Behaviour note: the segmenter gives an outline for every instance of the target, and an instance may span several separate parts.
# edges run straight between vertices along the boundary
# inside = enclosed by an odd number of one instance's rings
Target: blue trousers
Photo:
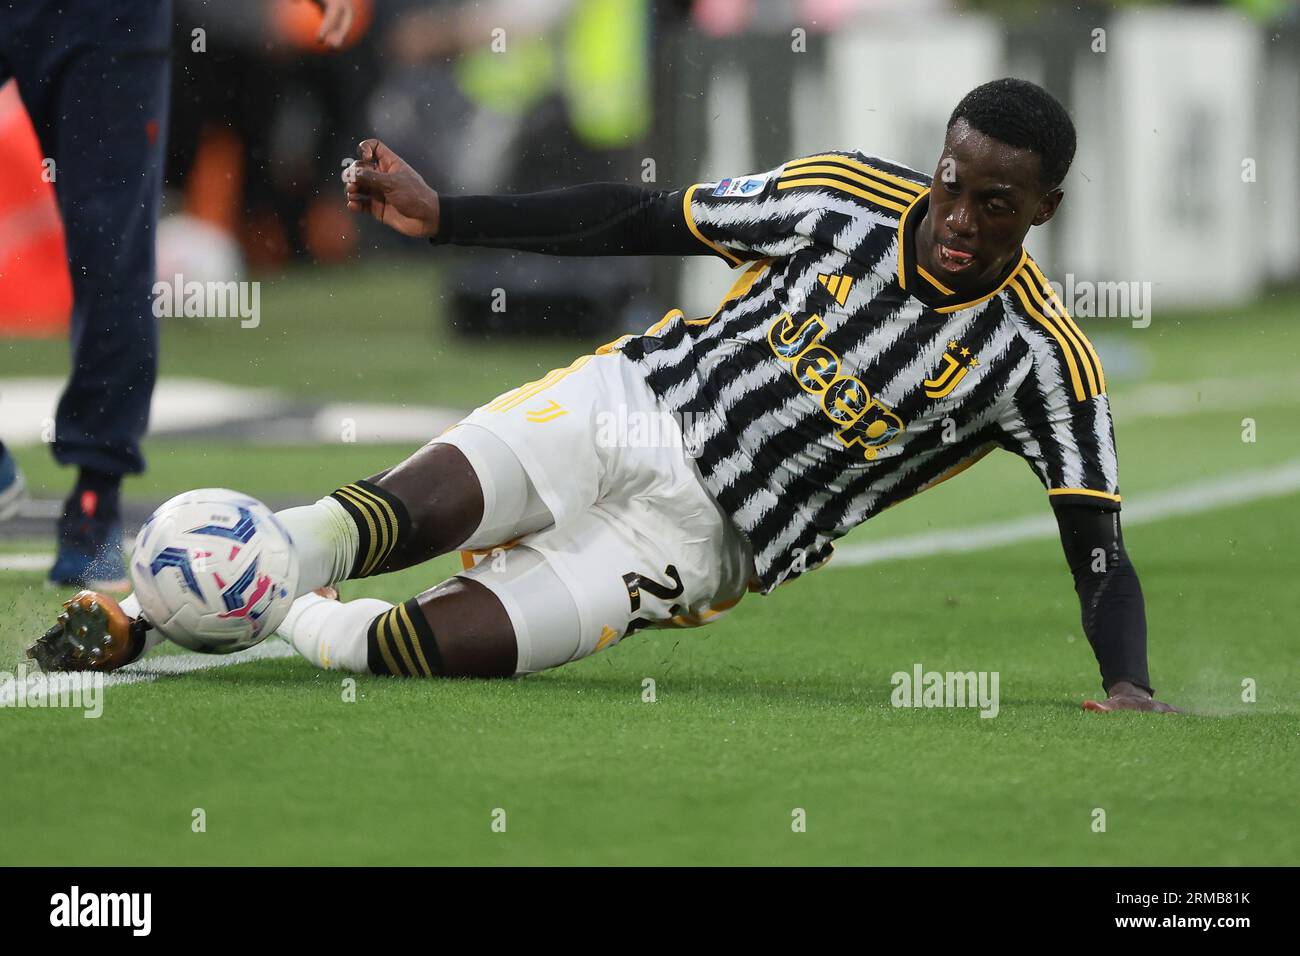
[[[74,298],[71,326],[71,376],[57,408],[53,453],[58,462],[116,475],[142,472],[145,466],[139,443],[146,430],[157,371],[158,331],[152,308],[157,218],[164,167],[171,64],[171,0],[25,0],[0,11],[0,83],[14,77],[46,158],[54,160],[54,184],[64,225]]]

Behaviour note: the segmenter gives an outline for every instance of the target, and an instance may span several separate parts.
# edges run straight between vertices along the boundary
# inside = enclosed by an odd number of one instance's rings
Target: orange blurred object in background
[[[309,0],[275,0],[272,12],[272,20],[278,33],[283,40],[302,50],[322,53],[334,51],[319,41],[318,36],[323,19],[322,10]],[[347,49],[358,41],[369,28],[373,17],[372,0],[353,0],[354,19],[340,49]]]
[[[0,337],[50,337],[66,334],[72,305],[72,288],[67,264],[64,234],[53,185],[44,178],[45,163],[36,134],[19,96],[16,83],[11,81],[0,88],[0,169],[4,169],[5,186],[0,192]]]

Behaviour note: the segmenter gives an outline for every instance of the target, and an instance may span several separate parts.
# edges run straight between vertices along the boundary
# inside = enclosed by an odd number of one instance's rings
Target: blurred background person
[[[51,583],[120,590],[126,587],[120,514],[121,478],[145,470],[140,443],[147,426],[158,361],[158,332],[150,300],[155,277],[155,241],[167,138],[172,0],[151,0],[121,6],[97,3],[9,2],[0,36],[0,84],[13,78],[41,145],[62,218],[73,293],[71,321],[72,371],[59,403],[50,444],[56,461],[79,469],[58,524],[58,552],[48,577]],[[0,518],[16,511],[25,483],[10,452],[0,444]],[[352,20],[351,0],[318,0],[325,14],[318,37],[337,46]]]

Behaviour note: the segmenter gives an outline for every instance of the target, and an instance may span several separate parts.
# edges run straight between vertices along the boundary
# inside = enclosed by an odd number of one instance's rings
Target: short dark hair
[[[983,84],[970,91],[959,103],[949,118],[948,129],[960,119],[965,119],[976,130],[1007,145],[1031,150],[1040,156],[1040,180],[1046,187],[1055,188],[1063,181],[1072,161],[1076,147],[1076,132],[1072,121],[1062,104],[1043,88],[1031,82],[1015,78],[1003,78]]]

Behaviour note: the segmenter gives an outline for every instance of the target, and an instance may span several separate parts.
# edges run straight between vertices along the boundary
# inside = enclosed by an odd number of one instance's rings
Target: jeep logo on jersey
[[[768,329],[768,342],[777,359],[788,363],[796,380],[805,391],[821,397],[822,411],[837,428],[836,438],[847,447],[862,446],[864,459],[873,460],[881,448],[895,441],[904,432],[904,424],[894,412],[872,397],[865,384],[855,377],[841,375],[842,360],[835,352],[817,341],[827,332],[820,315],[813,314],[799,324],[789,313],[783,313]]]

